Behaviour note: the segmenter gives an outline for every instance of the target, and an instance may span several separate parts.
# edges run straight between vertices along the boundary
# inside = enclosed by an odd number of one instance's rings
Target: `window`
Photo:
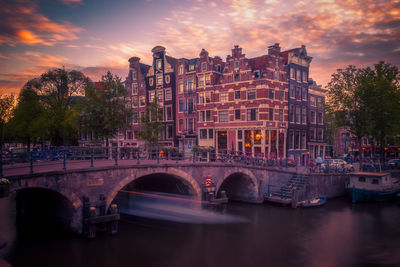
[[[236,109],[235,112],[235,120],[240,120],[241,118],[241,114],[240,109]]]
[[[179,100],[179,109],[178,107],[179,112],[183,112],[184,107],[183,102],[183,100]]]
[[[323,124],[323,117],[322,112],[318,112],[318,124]]]
[[[163,102],[163,90],[161,89],[162,90],[157,90],[157,94],[158,102],[161,103]]]
[[[315,139],[315,128],[310,128],[309,135],[310,139],[313,140]]]
[[[301,149],[305,149],[306,147],[306,134],[305,132],[301,132]]]
[[[283,110],[281,109],[279,109],[279,121],[283,121]]]
[[[199,104],[204,104],[205,99],[204,98],[204,93],[199,93]]]
[[[323,129],[322,128],[318,128],[318,140],[323,140],[324,136],[323,138]]]
[[[243,134],[242,130],[238,130],[238,139],[240,140],[244,137],[242,136]]]
[[[153,86],[154,82],[154,79],[153,78],[149,78],[149,85],[152,86]]]
[[[290,88],[290,98],[295,98],[295,88],[291,83]]]
[[[138,124],[138,112],[133,112],[132,117],[132,122],[136,124],[137,122]]]
[[[205,74],[205,83],[206,85],[210,85],[211,83],[211,75],[207,74],[206,76]]]
[[[208,135],[209,139],[213,139],[213,129],[209,129],[208,131]]]
[[[184,91],[184,81],[183,80],[179,80],[178,85],[178,93],[183,93]]]
[[[289,122],[294,122],[294,107],[295,106],[291,105],[289,107],[289,114],[290,112],[289,118]]]
[[[163,75],[161,74],[159,75],[157,75],[157,83],[155,84],[159,85],[163,85]]]
[[[187,81],[187,88],[188,92],[192,92],[193,91],[195,86],[194,82],[194,78],[189,78]]]
[[[235,61],[234,66],[235,68],[239,68],[239,62],[237,61]]]
[[[301,88],[300,87],[296,87],[296,99],[299,100],[301,99]]]
[[[136,69],[132,69],[131,71],[132,75],[132,80],[136,80],[137,78],[137,74]]]
[[[277,68],[274,72],[274,78],[275,80],[279,80],[279,71]]]
[[[173,119],[172,116],[172,108],[171,106],[167,106],[166,109],[166,119],[167,121],[171,121]]]
[[[157,59],[156,62],[156,67],[157,69],[161,69],[162,67],[162,63],[161,59]]]
[[[228,111],[219,111],[219,122],[226,122],[230,121],[228,119]]]
[[[301,89],[302,93],[302,100],[307,100],[307,92],[306,88],[303,88]]]
[[[295,79],[295,69],[294,68],[290,68],[290,77],[291,79]]]
[[[193,102],[193,98],[189,98],[188,100],[187,98],[187,108],[188,114],[193,114],[194,108]]]
[[[280,101],[284,101],[284,91],[280,91],[276,92],[278,93],[278,98]]]
[[[273,117],[274,113],[274,109],[273,108],[269,108],[269,120],[272,121],[275,119],[273,118],[274,116]]]
[[[205,117],[206,121],[211,121],[211,110],[207,110],[206,113],[206,119]]]
[[[311,123],[315,123],[315,113],[316,112],[312,111],[310,113],[310,121]]]
[[[173,138],[173,126],[171,125],[167,125],[167,137],[168,139]]]
[[[228,93],[221,93],[220,96],[220,102],[224,103],[227,102],[228,102]]]
[[[240,73],[235,73],[234,76],[234,80],[235,82],[240,81]]]
[[[194,120],[191,118],[187,120],[187,128],[189,132],[189,133],[193,133],[194,125]]]
[[[295,113],[296,119],[296,123],[299,124],[301,123],[301,113],[300,106],[296,106],[296,115]]]
[[[145,96],[140,96],[139,101],[139,103],[141,107],[145,106]]]
[[[171,88],[167,88],[169,89],[165,89],[165,100],[168,101],[172,100],[172,92]]]
[[[201,67],[202,72],[208,71],[207,70],[207,63],[206,62],[202,62]]]
[[[183,126],[184,120],[183,119],[179,119],[178,128],[178,129],[181,133],[183,130]]]
[[[372,179],[372,184],[379,184],[379,180],[377,179]]]
[[[316,100],[314,96],[310,96],[310,105],[312,106],[316,106]]]
[[[207,129],[200,129],[200,139],[207,139]]]
[[[132,83],[132,94],[137,94],[138,88],[138,84],[136,83]]]
[[[247,99],[250,100],[256,99],[256,89],[251,89],[247,90]]]
[[[181,75],[184,73],[184,65],[180,65],[178,69],[178,74]]]
[[[192,63],[190,66],[189,64],[189,71],[194,71],[195,67]]]
[[[307,72],[305,71],[303,71],[303,82],[307,82],[308,81],[307,76]]]
[[[261,71],[257,70],[255,71],[254,72],[254,79],[259,79],[260,77],[260,72]]]
[[[366,180],[366,178],[364,177],[359,177],[358,180],[360,182],[365,182]]]
[[[240,90],[236,91],[235,92],[235,100],[240,100],[241,98],[241,94]]]
[[[200,75],[198,80],[199,82],[199,86],[204,86],[204,75]]]
[[[269,92],[269,99],[273,100],[274,98],[274,90],[270,89],[268,90]]]
[[[137,107],[138,105],[138,97],[136,96],[135,95],[132,99],[132,105],[133,107]]]
[[[217,65],[217,72],[221,72],[221,65]]]
[[[207,92],[206,91],[205,96],[206,103],[210,103],[211,101],[211,92]]]
[[[296,75],[296,80],[299,81],[300,81],[301,77],[301,71],[298,69],[297,68]]]
[[[154,100],[155,96],[155,91],[149,91],[149,101],[151,104]]]
[[[206,119],[204,117],[205,115],[205,111],[200,111],[199,116],[199,121],[202,122]]]
[[[259,109],[247,109],[247,121],[255,121],[257,120],[258,110]]]
[[[305,124],[307,123],[307,112],[306,107],[303,107],[302,110],[302,123]]]
[[[171,83],[170,82],[170,75],[166,75],[165,78],[166,85],[167,84]]]

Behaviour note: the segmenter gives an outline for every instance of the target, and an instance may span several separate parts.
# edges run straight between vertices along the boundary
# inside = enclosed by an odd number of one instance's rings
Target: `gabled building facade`
[[[188,59],[183,58],[177,60],[175,71],[176,77],[176,100],[175,104],[176,116],[176,134],[178,146],[180,152],[189,152],[194,145],[197,145],[197,114],[196,110],[197,102],[196,89],[197,81],[196,72],[199,60],[198,58],[188,60]]]
[[[325,158],[326,145],[325,138],[325,130],[326,132],[324,110],[325,96],[326,90],[316,84],[316,82],[309,78],[308,111],[309,111],[308,118],[308,148],[311,161],[319,157]]]
[[[176,115],[175,95],[176,91],[175,72],[175,67],[177,60],[174,58],[166,55],[166,48],[161,46],[157,46],[152,49],[153,57],[153,61],[146,76],[147,99],[146,97],[147,104],[152,103],[156,97],[160,107],[163,111],[163,120],[162,122],[163,126],[162,139],[161,144],[167,146],[176,146],[176,125],[175,121]]]
[[[289,111],[289,121],[287,141],[288,145],[288,158],[296,159],[304,164],[309,157],[309,153],[307,145],[308,125],[307,126],[308,102],[308,85],[309,69],[312,59],[308,54],[304,45],[299,48],[288,50],[281,53],[285,61],[288,79],[289,95],[288,105]]]

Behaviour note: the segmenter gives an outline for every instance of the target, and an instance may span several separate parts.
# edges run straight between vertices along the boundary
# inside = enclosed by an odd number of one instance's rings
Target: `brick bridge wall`
[[[261,167],[249,166],[237,166],[228,164],[216,163],[189,163],[187,164],[156,164],[89,168],[80,170],[60,171],[8,177],[11,182],[11,190],[15,191],[28,188],[41,188],[56,191],[69,201],[73,210],[72,218],[70,218],[70,228],[74,231],[79,233],[82,232],[82,217],[83,197],[88,197],[92,200],[97,200],[100,194],[106,196],[107,209],[119,191],[128,184],[141,177],[157,173],[163,173],[175,176],[181,180],[190,188],[196,198],[201,199],[201,186],[204,177],[209,176],[213,178],[217,188],[217,193],[226,179],[230,177],[244,179],[239,188],[235,188],[234,194],[230,194],[229,187],[227,191],[228,196],[234,199],[255,203],[261,203],[263,200],[263,195],[268,191],[268,184],[278,186],[286,183],[294,173],[283,170],[273,170]]]

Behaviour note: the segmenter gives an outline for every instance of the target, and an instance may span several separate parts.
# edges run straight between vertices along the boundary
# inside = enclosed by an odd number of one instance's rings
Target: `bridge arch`
[[[113,187],[111,191],[108,195],[107,202],[107,208],[110,205],[117,195],[119,191],[129,184],[143,177],[148,176],[160,174],[164,174],[175,177],[180,180],[189,185],[196,199],[201,199],[201,189],[199,185],[196,180],[184,171],[176,168],[166,167],[159,167],[157,168],[151,168],[153,169],[145,168],[139,168],[135,170],[134,175],[129,175],[124,178],[117,184]]]
[[[258,180],[251,171],[243,168],[238,169],[234,169],[226,172],[223,179],[218,180],[216,187],[216,191],[219,196],[221,190],[225,190],[229,199],[239,200],[249,202],[258,202],[259,198],[259,191]]]
[[[15,190],[17,198],[17,212],[24,217],[22,218],[28,220],[37,219],[41,221],[50,222],[61,226],[66,229],[76,232],[81,232],[82,210],[82,202],[76,194],[72,192],[60,191],[47,187],[37,186],[28,186],[21,188],[16,188]]]

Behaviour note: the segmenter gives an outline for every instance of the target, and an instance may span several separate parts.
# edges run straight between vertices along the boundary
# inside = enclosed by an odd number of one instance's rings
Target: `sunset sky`
[[[225,59],[235,44],[240,45],[247,56],[252,57],[267,53],[267,46],[277,43],[285,50],[305,45],[309,55],[313,57],[310,76],[320,84],[325,86],[334,70],[352,64],[358,66],[367,66],[382,60],[400,66],[400,1],[362,0],[358,1],[326,0],[313,1],[309,0],[298,1],[290,0],[196,0],[114,0],[20,0],[12,1],[0,0],[0,93],[18,92],[23,84],[29,79],[37,76],[52,67],[62,67],[81,70],[95,81],[108,69],[124,79],[128,72],[128,59],[133,56],[141,57],[143,63],[151,63],[151,49],[157,45],[166,46],[169,56],[190,58],[197,57],[203,47],[212,55]]]

